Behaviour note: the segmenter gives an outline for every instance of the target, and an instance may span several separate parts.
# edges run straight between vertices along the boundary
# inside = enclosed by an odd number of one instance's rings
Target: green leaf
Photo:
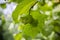
[[[55,28],[54,26],[54,30],[57,32],[60,32],[60,27],[56,26]]]
[[[2,27],[5,23],[5,18],[2,14]]]
[[[21,29],[24,34],[33,38],[36,37],[37,34],[41,31],[44,25],[44,22],[47,17],[45,14],[41,14],[38,11],[32,11],[30,13],[31,14],[34,20],[37,20],[37,21],[32,21],[31,24],[30,23],[23,25],[23,27],[21,27]],[[24,19],[23,19],[24,20]],[[38,22],[37,22],[38,21]]]
[[[60,18],[59,18],[55,20],[54,20],[52,24],[53,24],[54,28],[55,33],[56,32],[60,32]]]
[[[0,5],[2,8],[6,8],[6,4],[0,4]]]
[[[10,2],[14,2],[19,3],[23,1],[24,0],[9,0]]]
[[[43,28],[45,20],[47,20],[47,15],[43,14],[42,14],[38,11],[31,11],[31,15],[32,15],[34,19],[38,21],[38,27],[39,31]]]
[[[18,19],[19,15],[20,15],[29,11],[32,6],[38,1],[35,0],[25,0],[23,1],[19,4],[18,4],[16,8],[13,12],[12,17],[15,22],[18,22]]]
[[[24,34],[33,38],[37,36],[36,35],[38,34],[38,28],[36,27],[31,26],[30,24],[27,24],[21,27]]]
[[[36,11],[32,10],[31,13],[31,14],[33,17],[33,18],[41,21],[42,19],[46,19],[47,17],[47,15],[45,14],[41,14],[37,9]]]
[[[48,6],[48,4],[46,4],[42,6],[39,4],[39,6],[40,10],[44,12],[47,11],[51,11],[52,10],[52,6]]]
[[[22,38],[22,33],[19,33],[14,36],[14,40],[21,40]]]
[[[51,25],[47,26],[44,26],[44,27],[41,32],[42,32],[43,35],[47,37],[50,35],[51,35],[51,34],[53,30],[53,26],[49,26]]]
[[[20,18],[20,21],[25,24],[30,23],[32,23],[33,19],[31,15],[27,15],[25,16]]]

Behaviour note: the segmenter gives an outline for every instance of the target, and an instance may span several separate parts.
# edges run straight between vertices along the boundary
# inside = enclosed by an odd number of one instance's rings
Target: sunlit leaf
[[[16,8],[13,12],[12,16],[14,21],[17,22],[18,22],[18,19],[19,15],[25,13],[30,10],[30,9],[36,2],[36,0],[25,0],[23,1],[19,4],[18,4]]]
[[[23,34],[19,33],[14,36],[14,40],[21,40],[22,39],[22,35]]]
[[[9,0],[10,2],[14,2],[19,3],[25,0]]]

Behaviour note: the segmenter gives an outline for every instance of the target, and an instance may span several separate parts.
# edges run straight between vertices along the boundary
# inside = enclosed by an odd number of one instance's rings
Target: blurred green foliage
[[[46,0],[48,1],[44,0],[10,0],[10,2],[14,2],[18,4],[14,11],[13,11],[12,15],[13,23],[18,24],[18,26],[17,30],[21,31],[21,32],[16,33],[14,37],[13,35],[14,39],[15,40],[23,40],[23,38],[27,40],[38,40],[36,39],[43,40],[60,40],[60,14],[59,7],[56,6],[60,5],[60,1],[58,0]],[[1,7],[4,8],[6,7],[6,4],[1,4]],[[2,20],[3,18],[2,23],[4,24],[5,21],[3,20],[5,20],[3,16],[2,15]],[[55,17],[59,16],[58,17],[58,18]],[[56,11],[55,9],[56,7]],[[58,1],[58,2],[57,3],[57,1]],[[55,18],[55,19],[54,20],[54,18]],[[13,31],[13,30],[12,29],[12,31]]]

